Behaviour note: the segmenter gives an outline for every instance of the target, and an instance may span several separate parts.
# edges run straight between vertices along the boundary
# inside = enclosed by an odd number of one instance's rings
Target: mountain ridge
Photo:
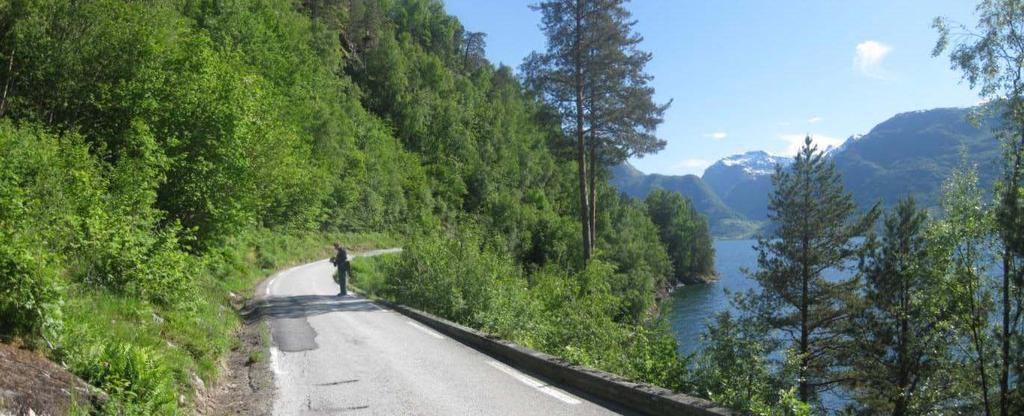
[[[761,225],[752,223],[743,215],[730,208],[701,178],[695,175],[677,175],[645,174],[627,162],[616,166],[612,167],[610,183],[628,196],[639,199],[645,198],[649,192],[656,188],[679,193],[691,200],[696,210],[707,217],[710,225],[712,234],[718,237],[741,237],[746,236],[755,231]]]
[[[865,207],[880,201],[886,206],[895,204],[901,198],[913,196],[925,207],[937,209],[942,182],[960,162],[962,148],[967,162],[977,167],[982,189],[990,189],[997,175],[996,164],[990,163],[998,159],[1000,146],[991,130],[997,121],[990,106],[978,107],[947,107],[898,113],[873,127],[868,133],[851,135],[840,145],[824,151],[834,161],[846,188],[860,206]],[[725,209],[712,204],[694,204],[698,210],[708,216],[713,234],[720,238],[726,236],[718,232],[728,228],[721,221],[739,221],[749,224],[760,224],[767,220],[767,201],[772,189],[771,177],[776,164],[788,165],[793,158],[771,154],[762,150],[753,150],[720,159],[706,169],[701,176],[651,174],[646,176],[630,164],[630,179],[622,180],[617,176],[625,171],[613,169],[613,184],[628,195],[635,197],[645,195],[653,185],[668,189],[678,182],[693,182],[689,187],[676,186],[685,197],[721,202]],[[701,195],[696,183],[698,178],[717,198]],[[715,212],[706,212],[701,208],[713,208]],[[971,117],[977,119],[977,124],[970,122]],[[734,215],[723,216],[724,211]]]

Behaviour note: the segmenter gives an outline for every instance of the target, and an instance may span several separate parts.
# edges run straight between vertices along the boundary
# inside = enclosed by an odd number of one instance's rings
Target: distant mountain
[[[923,206],[938,206],[942,183],[959,163],[962,148],[969,162],[977,165],[982,189],[990,189],[999,170],[1000,144],[991,131],[996,119],[986,117],[975,127],[966,118],[976,108],[941,108],[930,110],[901,113],[877,125],[867,134],[845,143],[842,150],[833,154],[834,161],[847,189],[861,206],[868,206],[880,200],[885,205],[893,205],[901,198],[912,194]]]
[[[826,149],[828,156],[834,160],[846,188],[863,208],[880,201],[887,207],[912,194],[922,206],[935,208],[938,204],[942,183],[959,163],[962,148],[969,162],[977,166],[982,189],[990,189],[999,172],[1000,144],[991,131],[997,121],[992,117],[981,118],[976,126],[968,121],[968,116],[978,108],[941,108],[899,114],[877,125],[868,134],[852,136],[838,147]],[[709,217],[713,234],[719,237],[733,237],[754,232],[753,226],[766,221],[768,196],[772,190],[771,179],[775,164],[790,165],[791,158],[774,156],[762,151],[753,151],[721,159],[706,170],[701,178],[695,176],[645,175],[628,164],[614,169],[612,183],[631,196],[642,197],[654,186],[679,192],[694,201],[695,207]]]
[[[670,175],[652,174],[648,175],[641,172],[627,162],[611,169],[612,175],[611,183],[624,193],[635,198],[645,198],[652,189],[659,188],[680,193],[694,204],[695,209],[707,216],[712,234],[718,237],[739,237],[748,235],[758,228],[758,224],[752,224],[742,215],[727,206],[712,189],[705,184],[700,177],[693,175],[674,176]]]
[[[726,205],[748,218],[759,221],[767,219],[767,196],[771,189],[771,176],[775,170],[775,166],[779,164],[786,166],[792,162],[792,157],[774,156],[762,151],[751,151],[742,154],[730,156],[720,160],[705,170],[701,179],[717,193]]]
[[[763,151],[752,151],[724,158],[716,162],[705,170],[702,179],[720,196],[728,195],[736,185],[742,182],[771,175],[774,171],[775,165],[780,163],[787,165],[791,162],[791,158],[771,155]]]

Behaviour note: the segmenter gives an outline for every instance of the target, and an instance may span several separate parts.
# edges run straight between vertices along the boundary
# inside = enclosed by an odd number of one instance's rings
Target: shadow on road
[[[254,301],[241,310],[241,316],[248,323],[265,318],[272,319],[285,319],[302,318],[335,312],[364,311],[379,311],[380,308],[372,304],[371,300],[350,296],[343,297],[335,296],[311,295],[299,295],[301,296],[273,297]]]

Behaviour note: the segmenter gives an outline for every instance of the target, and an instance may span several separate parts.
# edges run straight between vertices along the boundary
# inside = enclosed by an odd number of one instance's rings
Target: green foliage
[[[709,325],[702,340],[706,346],[696,361],[692,379],[694,389],[709,397],[716,402],[737,409],[744,410],[762,407],[771,401],[775,392],[781,387],[780,383],[771,376],[767,361],[768,345],[751,330],[750,325],[736,320],[726,311],[717,316],[713,325]]]
[[[603,204],[600,211],[599,226],[599,242],[597,258],[604,260],[616,266],[615,272],[608,276],[610,290],[621,302],[620,310],[615,316],[616,321],[638,323],[645,321],[649,312],[654,305],[651,294],[665,290],[670,277],[672,268],[665,248],[658,239],[659,228],[654,225],[645,211],[642,203],[617,195],[602,196]]]
[[[480,315],[491,308],[491,286],[502,279],[514,279],[518,277],[518,271],[507,257],[482,245],[481,233],[475,231],[465,231],[451,238],[423,237],[412,239],[397,262],[391,263],[382,271],[390,277],[381,295],[398,301],[403,304],[426,310],[451,319],[477,326],[481,323]]]
[[[1024,375],[1024,317],[1024,199],[1021,190],[1024,186],[1024,86],[1021,76],[1024,58],[1024,35],[1020,29],[1020,16],[1024,8],[1024,3],[1017,0],[989,0],[976,5],[978,22],[974,30],[962,25],[952,26],[947,19],[936,18],[933,25],[940,34],[933,53],[936,57],[949,48],[952,68],[960,71],[963,79],[983,97],[996,100],[998,105],[992,107],[1001,111],[1003,123],[995,129],[1004,144],[1001,179],[996,188],[997,200],[995,215],[998,225],[995,232],[1001,242],[1002,278],[997,291],[999,295],[997,311],[1001,316],[997,336],[999,344],[998,373],[999,392],[998,409],[1002,416],[1024,409],[1024,396],[1020,381]],[[984,402],[986,414],[990,414],[995,407],[989,400],[985,391]],[[979,372],[984,372],[983,360],[979,365]]]
[[[48,262],[50,256],[26,238],[11,234],[7,231],[0,231],[0,337],[13,336],[25,337],[30,340],[34,337],[45,335],[55,329],[61,319],[60,300],[54,268]]]
[[[553,263],[525,274],[498,247],[483,240],[479,231],[471,228],[449,234],[415,238],[397,259],[378,258],[358,259],[354,262],[353,284],[376,296],[415,307],[464,324],[473,326],[508,340],[582,364],[611,371],[632,378],[679,389],[685,373],[685,363],[677,356],[675,341],[664,323],[635,324],[616,322],[621,313],[622,297],[612,291],[610,282],[617,277],[613,265],[599,260],[592,260],[584,271],[568,274]]]
[[[834,165],[807,137],[791,167],[786,169],[777,166],[773,181],[775,189],[770,197],[769,218],[775,226],[771,234],[759,238],[756,247],[758,254],[758,270],[750,274],[761,286],[742,297],[738,305],[746,315],[758,320],[767,329],[786,332],[791,347],[799,361],[796,379],[792,380],[802,401],[809,402],[817,399],[818,392],[839,379],[835,373],[841,323],[845,322],[851,310],[845,306],[853,299],[857,282],[853,279],[827,280],[823,274],[827,269],[844,270],[861,248],[852,239],[866,232],[876,219],[878,213],[873,209],[861,218],[854,218],[855,205],[850,195],[844,190]]]
[[[649,193],[645,201],[650,218],[658,228],[660,240],[665,245],[671,259],[676,283],[695,283],[714,274],[714,251],[706,219],[696,211],[690,203],[677,193],[657,189]]]
[[[678,386],[684,368],[667,328],[650,320],[654,295],[670,272],[669,258],[641,204],[617,199],[599,183],[606,209],[602,258],[586,266],[576,249],[580,245],[572,162],[560,155],[561,128],[551,110],[524,90],[510,67],[494,67],[483,58],[483,36],[468,32],[434,0],[332,2],[276,0],[240,1],[18,0],[0,3],[0,83],[0,198],[0,335],[52,340],[50,354],[114,397],[103,413],[138,414],[187,412],[195,377],[211,381],[232,342],[231,331],[239,321],[227,303],[242,300],[255,280],[278,267],[323,256],[332,239],[354,248],[397,244],[387,234],[415,235],[400,258],[355,268],[354,281],[365,289],[572,359],[666,386]],[[638,121],[643,132],[655,120]],[[631,91],[641,99],[649,90]]]
[[[110,395],[109,402],[104,404],[102,411],[107,414],[134,415],[173,414],[177,412],[177,399],[175,390],[168,375],[170,371],[166,368],[153,350],[128,344],[116,343],[112,344],[92,344],[87,349],[69,354],[69,369],[91,384],[101,388]]]
[[[791,372],[794,363],[785,362],[781,371],[772,371],[773,364],[768,357],[774,342],[768,338],[766,328],[755,320],[733,318],[727,311],[717,315],[714,322],[709,324],[702,340],[705,347],[702,353],[697,357],[687,380],[689,388],[721,405],[755,415],[786,416],[811,415],[811,407],[797,397],[796,387],[786,388],[785,375]]]
[[[906,415],[933,414],[947,409],[957,401],[950,398],[954,380],[948,376],[953,360],[953,353],[949,341],[954,335],[952,318],[953,306],[948,294],[954,292],[945,279],[944,268],[948,260],[944,252],[930,248],[926,233],[927,214],[918,208],[913,199],[906,199],[885,216],[882,238],[878,240],[873,234],[868,237],[866,253],[859,267],[859,274],[864,278],[863,305],[853,314],[848,332],[850,339],[846,360],[849,370],[848,376],[860,413],[886,413]]]
[[[991,209],[985,204],[982,190],[978,188],[978,178],[974,168],[963,164],[949,176],[943,187],[942,205],[945,217],[930,224],[928,239],[930,247],[946,260],[944,276],[949,282],[949,304],[953,308],[952,321],[957,333],[958,344],[963,353],[956,355],[961,377],[957,377],[961,408],[980,413],[990,412],[994,372],[992,355],[995,347],[990,324],[990,319],[995,309],[993,290],[988,280],[994,261],[991,235],[994,225]]]
[[[165,229],[150,233],[145,230],[133,229],[132,224],[126,224],[131,218],[120,217],[110,218],[104,213],[97,213],[97,217],[86,219],[84,237],[79,249],[83,259],[78,279],[84,284],[103,287],[113,291],[132,295],[158,303],[169,305],[192,300],[195,291],[192,280],[196,271],[195,263],[179,246],[174,229]]]

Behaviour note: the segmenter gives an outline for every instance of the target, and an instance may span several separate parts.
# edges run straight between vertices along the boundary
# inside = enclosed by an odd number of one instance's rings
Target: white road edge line
[[[443,335],[440,334],[415,322],[411,321],[407,321],[408,324],[433,337],[439,339],[444,339]]]
[[[279,366],[279,356],[280,352],[277,348],[272,346],[270,349],[271,364],[271,368],[274,373],[279,375],[286,374],[286,372],[282,371]]]
[[[570,394],[542,382],[534,378],[522,373],[515,369],[496,361],[488,361],[488,364],[518,380],[523,383],[555,398],[569,404],[574,405],[581,403],[581,401]]]

